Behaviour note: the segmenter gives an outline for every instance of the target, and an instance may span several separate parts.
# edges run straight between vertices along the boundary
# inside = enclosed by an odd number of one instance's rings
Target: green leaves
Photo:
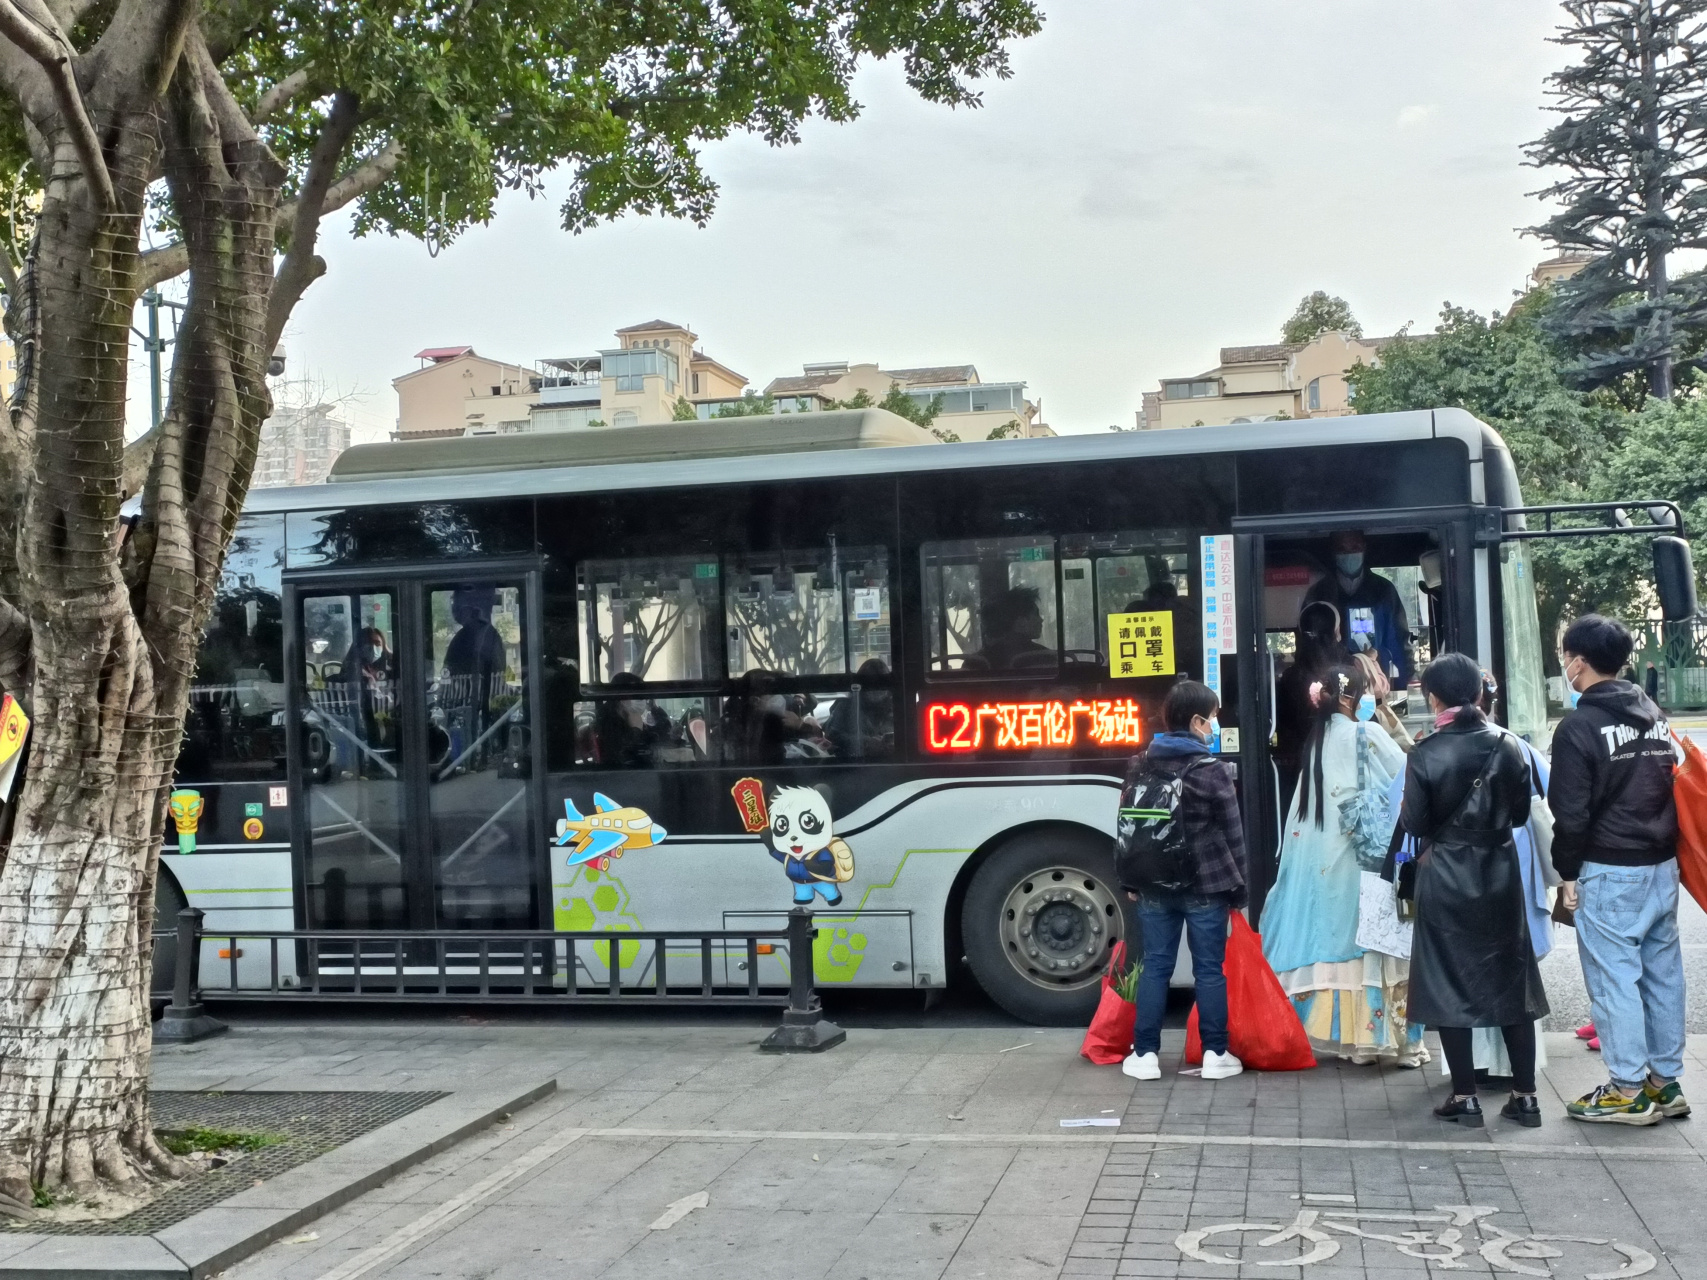
[[[1283,327],[1282,341],[1289,344],[1305,344],[1326,331],[1342,331],[1354,337],[1362,337],[1362,328],[1353,315],[1348,304],[1343,298],[1331,296],[1322,290],[1316,290],[1302,298],[1293,314]]]
[[[563,166],[574,181],[561,213],[565,227],[576,232],[627,213],[661,214],[706,222],[719,192],[699,164],[700,146],[738,131],[752,131],[776,145],[793,143],[808,116],[847,121],[859,113],[849,85],[861,58],[899,56],[922,96],[954,105],[976,105],[975,80],[1009,74],[1006,43],[1038,31],[1042,19],[1031,0],[624,0],[440,0],[436,2],[287,0],[268,6],[270,19],[235,50],[225,65],[252,105],[290,73],[307,70],[312,86],[266,124],[267,140],[300,178],[332,88],[349,88],[360,96],[365,121],[357,150],[372,152],[387,139],[399,139],[407,155],[394,180],[362,201],[357,230],[409,234],[446,244],[469,225],[489,220],[500,190],[541,191],[545,174]]]

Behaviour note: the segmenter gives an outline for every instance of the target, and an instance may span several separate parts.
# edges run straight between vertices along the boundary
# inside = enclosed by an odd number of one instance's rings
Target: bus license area
[[[1038,748],[1071,748],[1087,740],[1098,747],[1138,747],[1142,739],[1141,711],[1135,700],[1129,699],[1017,702],[985,702],[975,706],[966,702],[932,703],[926,707],[926,747],[933,753],[973,752],[986,749],[1027,750]]]

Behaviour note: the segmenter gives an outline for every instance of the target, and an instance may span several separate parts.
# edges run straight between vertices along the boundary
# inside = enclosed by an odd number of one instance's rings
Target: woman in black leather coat
[[[1512,1066],[1514,1089],[1501,1114],[1532,1128],[1541,1122],[1534,1081],[1535,1021],[1549,1011],[1528,931],[1520,867],[1511,830],[1528,822],[1531,792],[1529,768],[1517,741],[1488,723],[1476,704],[1483,687],[1480,667],[1465,654],[1449,653],[1430,663],[1421,680],[1439,729],[1410,754],[1400,823],[1421,845],[1415,888],[1416,916],[1411,961],[1408,1018],[1437,1030],[1452,1075],[1453,1095],[1434,1111],[1438,1117],[1480,1128],[1484,1121],[1476,1090],[1470,1028],[1500,1026]]]

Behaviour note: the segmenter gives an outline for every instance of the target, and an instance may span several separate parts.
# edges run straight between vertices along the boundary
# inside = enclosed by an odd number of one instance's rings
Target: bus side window
[[[755,669],[790,676],[846,675],[875,658],[887,668],[891,661],[888,562],[885,548],[839,548],[833,545],[813,550],[772,552],[729,557],[724,599],[727,634],[726,670],[729,677],[739,679]]]
[[[247,515],[240,520],[223,568],[192,681],[177,777],[186,782],[249,782],[285,779],[283,630],[282,619],[283,516]]]
[[[1055,546],[1051,538],[1012,537],[924,543],[921,549],[927,631],[928,670],[933,678],[1000,674],[1036,678],[1054,675],[1058,660]]]

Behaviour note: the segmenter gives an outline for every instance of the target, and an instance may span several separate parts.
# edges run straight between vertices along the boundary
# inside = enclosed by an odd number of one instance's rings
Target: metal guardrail
[[[291,1003],[339,1001],[636,1007],[782,1007],[785,1023],[760,1047],[773,1052],[817,1051],[841,1042],[846,1033],[823,1018],[813,979],[812,912],[796,906],[783,929],[636,931],[203,931],[203,913],[193,907],[179,912],[177,931],[157,931],[155,939],[175,939],[173,997],[155,1030],[156,1039],[180,1042],[200,1039],[226,1029],[204,1011],[202,1000]],[[200,982],[201,952],[210,940],[224,943],[221,959],[230,962],[230,987],[203,989]],[[698,946],[699,982],[670,984],[667,947],[688,942]],[[240,985],[241,943],[265,943],[269,959],[266,985]],[[788,985],[760,983],[758,959],[781,945],[790,957]],[[745,985],[714,982],[714,953],[727,957],[733,946],[744,954]],[[623,946],[652,942],[650,960],[633,982],[625,983]],[[597,988],[582,988],[578,978],[583,944],[608,973]],[[292,949],[289,966],[281,964],[281,943]]]

